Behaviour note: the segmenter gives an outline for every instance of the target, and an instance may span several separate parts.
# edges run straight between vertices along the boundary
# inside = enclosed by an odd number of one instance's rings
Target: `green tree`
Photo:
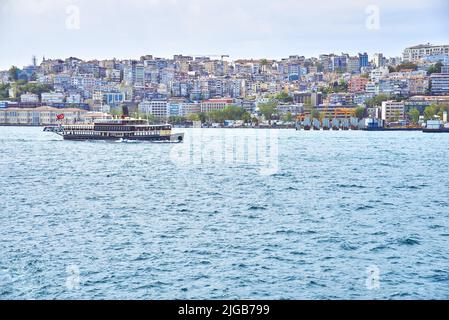
[[[360,120],[364,118],[366,113],[366,108],[362,106],[360,106],[356,108],[355,112],[355,116]]]
[[[430,120],[434,118],[434,117],[437,113],[437,109],[438,107],[434,105],[429,105],[431,106],[427,106],[424,110],[424,116],[425,120]]]
[[[286,102],[292,102],[293,100],[294,99],[285,92],[283,91],[281,92],[275,96],[275,99],[279,100],[277,101]]]
[[[198,115],[200,119],[201,122],[204,123],[206,122],[206,113],[202,112],[201,111]]]
[[[221,123],[224,122],[225,118],[224,117],[224,113],[221,111],[223,110],[213,110],[206,113],[208,121],[211,122]]]
[[[17,81],[18,79],[19,74],[20,70],[18,67],[14,66],[13,66],[9,69],[8,74],[9,72],[9,80],[12,81]]]
[[[252,122],[251,121],[251,114],[247,112],[246,112],[242,115],[242,119],[240,120],[242,120],[246,123]]]
[[[158,119],[155,115],[151,114],[146,114],[143,118],[147,120],[148,120],[149,123],[152,124],[160,123],[160,119]]]
[[[339,80],[341,81],[337,81],[330,83],[328,88],[323,90],[323,92],[330,93],[334,93],[347,92],[348,90],[348,83],[343,79]]]
[[[240,107],[233,105],[227,105],[222,111],[223,116],[224,120],[242,120],[243,115],[245,112],[245,110],[241,107]]]
[[[293,116],[291,112],[287,112],[283,117],[283,120],[286,122],[292,122],[293,118]]]
[[[201,121],[200,117],[199,115],[195,113],[192,113],[187,115],[187,120],[190,121]]]
[[[365,102],[366,106],[369,108],[380,106],[384,100],[385,101],[390,100],[390,97],[384,94],[380,94],[370,99],[367,99]]]
[[[9,93],[10,85],[8,84],[0,84],[0,99],[4,100],[9,98]]]
[[[317,109],[313,108],[310,111],[310,116],[313,120],[313,118],[320,119],[321,114],[320,113]]]
[[[121,108],[112,108],[110,111],[110,114],[113,116],[120,117],[124,114],[123,113]]]
[[[441,71],[443,64],[441,62],[437,62],[437,63],[429,67],[427,72],[429,76],[430,75],[434,73],[441,73]]]
[[[42,94],[42,93],[47,92],[53,91],[54,87],[51,85],[35,83],[28,83],[20,80],[16,82],[17,84],[17,92],[18,96],[19,96],[24,93],[28,93],[28,92],[39,95],[40,98]]]
[[[436,104],[436,109],[437,113],[436,113],[441,119],[443,116],[443,112],[445,112],[445,111],[449,113],[449,105],[439,104],[437,106]]]
[[[179,124],[184,123],[186,119],[184,117],[180,116],[170,116],[169,119],[169,123],[175,124]]]
[[[259,109],[261,113],[265,118],[266,120],[270,121],[273,115],[277,113],[277,106],[276,102],[272,101],[271,102],[259,104]]]
[[[418,68],[419,67],[415,64],[411,62],[407,62],[399,65],[394,69],[394,71],[399,72],[403,70],[411,70],[416,71]]]
[[[417,124],[418,124],[419,120],[420,114],[419,110],[415,108],[412,108],[408,113],[408,115],[412,123]]]

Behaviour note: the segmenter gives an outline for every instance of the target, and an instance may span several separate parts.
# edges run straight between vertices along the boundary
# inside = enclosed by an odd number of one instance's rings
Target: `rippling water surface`
[[[448,135],[413,132],[297,132],[293,130],[271,131],[276,139],[277,158],[271,158],[277,170],[263,175],[258,164],[250,161],[214,161],[202,159],[189,141],[217,142],[224,137],[246,137],[251,148],[255,135],[267,134],[264,130],[186,129],[187,142],[182,145],[100,142],[70,142],[36,128],[0,127],[0,299],[250,299],[412,299],[449,299],[449,222]],[[183,148],[190,152],[177,152]]]

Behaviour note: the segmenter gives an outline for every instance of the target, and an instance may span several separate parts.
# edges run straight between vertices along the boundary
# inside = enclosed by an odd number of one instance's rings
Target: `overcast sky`
[[[0,69],[5,69],[12,65],[23,66],[30,63],[32,55],[36,55],[39,63],[43,56],[50,58],[63,58],[74,56],[84,59],[123,58],[138,58],[146,53],[167,58],[179,53],[192,55],[211,54],[229,54],[232,58],[279,58],[294,54],[313,56],[330,52],[355,54],[362,51],[370,53],[382,52],[389,56],[399,56],[405,47],[421,43],[449,44],[449,1],[443,0],[274,0],[69,0],[0,0]]]

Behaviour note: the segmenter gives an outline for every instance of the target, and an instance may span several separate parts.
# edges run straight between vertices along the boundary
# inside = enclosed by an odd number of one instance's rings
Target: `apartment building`
[[[428,43],[428,44],[413,46],[405,49],[403,53],[403,60],[406,62],[415,62],[425,57],[432,56],[445,55],[449,56],[449,45],[432,45]]]
[[[442,95],[449,95],[449,74],[432,74],[430,77],[430,89],[431,95],[441,96]]]
[[[143,100],[138,106],[139,111],[143,113],[148,115],[152,115],[160,119],[165,119],[169,118],[170,114],[170,106],[167,100]]]
[[[33,108],[8,108],[0,109],[0,124],[7,125],[31,125],[38,126],[56,124],[62,123],[67,124],[72,124],[84,121],[84,116],[87,112],[86,110],[71,108],[61,109],[45,106],[41,107]],[[64,120],[57,120],[57,115],[64,114]]]
[[[404,119],[405,117],[405,106],[404,102],[388,101],[384,101],[383,103],[382,101],[381,112],[381,119],[387,122],[393,122]]]
[[[208,112],[214,110],[220,110],[224,109],[227,105],[230,105],[234,103],[233,99],[208,99],[210,100],[206,100],[201,103],[201,112]]]
[[[352,77],[348,82],[348,89],[350,93],[355,93],[364,92],[365,90],[366,84],[368,83],[368,79],[363,77]]]
[[[37,94],[29,93],[25,93],[20,96],[20,101],[24,103],[35,103],[39,102],[39,96]]]
[[[42,103],[50,104],[53,103],[60,103],[64,102],[65,95],[61,92],[50,92],[46,93],[42,93],[41,96]]]

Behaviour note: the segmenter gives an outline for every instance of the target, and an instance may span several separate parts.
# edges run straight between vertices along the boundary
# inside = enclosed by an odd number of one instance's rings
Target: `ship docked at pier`
[[[123,118],[119,119],[112,119],[98,120],[90,124],[78,124],[62,125],[49,127],[45,127],[44,131],[49,132],[53,132],[61,136],[66,140],[76,140],[80,141],[93,140],[122,140],[145,141],[156,142],[179,143],[183,142],[184,138],[184,133],[172,133],[172,128],[170,124],[156,125],[149,124],[148,120],[128,118]]]

